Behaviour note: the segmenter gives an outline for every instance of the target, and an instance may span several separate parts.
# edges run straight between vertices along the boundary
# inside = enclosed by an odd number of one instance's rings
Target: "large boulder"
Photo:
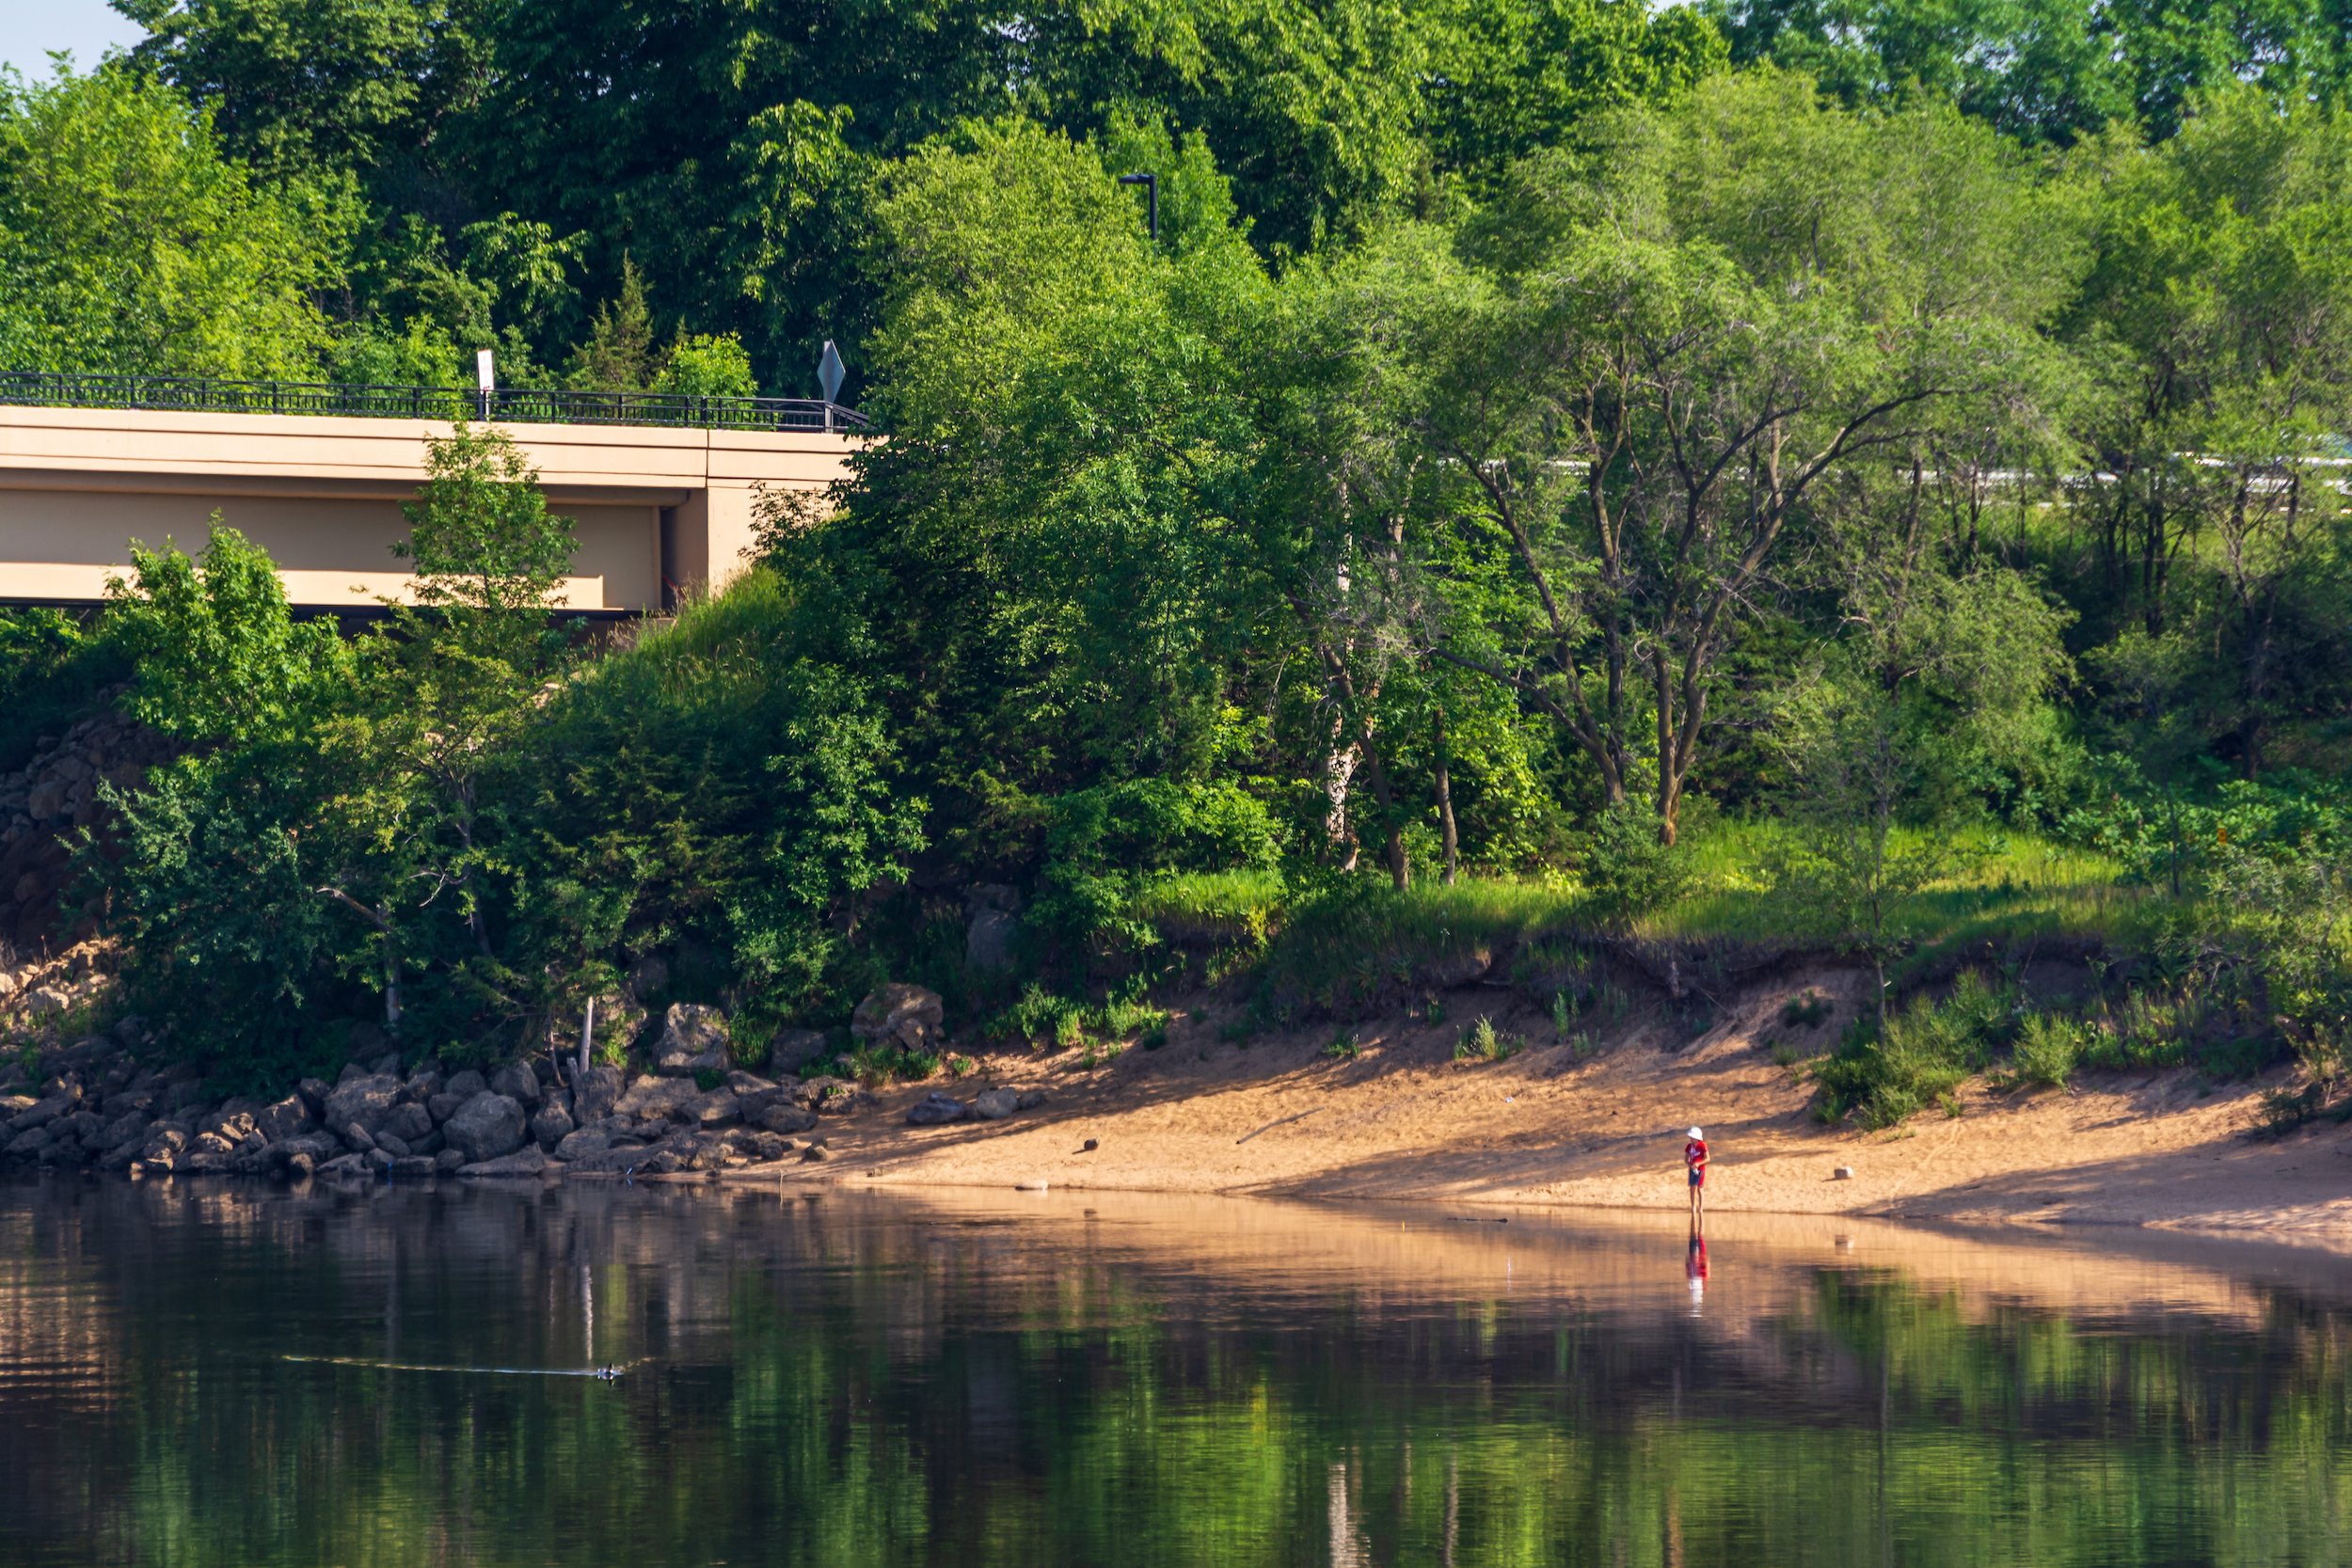
[[[522,1106],[511,1097],[485,1091],[472,1097],[440,1129],[447,1146],[458,1151],[469,1164],[498,1159],[519,1150],[525,1141],[526,1120]]]
[[[265,1107],[252,1117],[256,1128],[266,1140],[273,1142],[300,1135],[310,1131],[313,1124],[313,1115],[304,1097],[297,1093]]]
[[[582,1126],[600,1120],[612,1113],[625,1087],[625,1077],[620,1069],[605,1066],[592,1066],[588,1071],[574,1086],[574,1118]]]
[[[1019,899],[1016,890],[1003,884],[977,884],[966,891],[965,900],[968,916],[966,960],[971,967],[984,971],[1004,969],[1011,964],[1023,926],[1018,916]]]
[[[326,1101],[333,1091],[333,1086],[321,1078],[310,1077],[298,1082],[296,1092],[309,1109],[314,1119],[324,1116]]]
[[[425,1102],[429,1117],[437,1125],[445,1122],[471,1098],[471,1094],[463,1094],[446,1090],[433,1096]]]
[[[637,1119],[657,1119],[670,1117],[700,1095],[701,1091],[691,1080],[648,1076],[640,1077],[613,1105],[614,1114]]]
[[[911,1050],[935,1050],[943,1041],[944,1001],[937,992],[911,984],[892,983],[868,995],[853,1012],[850,1027],[852,1037],[874,1043],[895,1042]]]
[[[540,1098],[541,1087],[532,1068],[527,1064],[510,1063],[498,1068],[492,1074],[487,1086],[491,1092],[506,1096],[528,1107],[536,1105]]]
[[[341,1130],[356,1122],[373,1134],[397,1104],[404,1086],[400,1079],[389,1074],[371,1074],[341,1082],[326,1099],[323,1119],[327,1126]]]
[[[933,1091],[907,1112],[906,1121],[914,1125],[940,1125],[962,1120],[968,1113],[962,1102],[937,1091]]]
[[[971,1106],[972,1115],[977,1119],[995,1121],[1004,1119],[1019,1109],[1019,1091],[1007,1087],[998,1087],[984,1091],[977,1096]]]
[[[380,1130],[391,1132],[412,1146],[431,1133],[437,1125],[425,1105],[412,1101],[393,1108],[385,1119]]]
[[[789,1075],[799,1073],[805,1066],[833,1054],[834,1045],[830,1037],[821,1032],[804,1029],[783,1029],[771,1038],[767,1067],[770,1072]]]
[[[544,1150],[552,1154],[564,1139],[575,1131],[574,1122],[568,1111],[562,1104],[549,1101],[532,1117],[529,1128],[531,1138]]]
[[[673,1004],[667,1010],[662,1030],[654,1051],[657,1071],[668,1077],[690,1077],[704,1071],[725,1071],[728,1042],[724,1015],[716,1008],[695,1004]]]
[[[103,1136],[105,1147],[112,1149],[139,1137],[150,1124],[147,1115],[133,1109],[107,1122]]]
[[[82,1097],[78,1088],[46,1098],[9,1119],[8,1126],[9,1131],[21,1133],[44,1126],[50,1122],[73,1114],[79,1109]]]
[[[688,1124],[707,1129],[717,1129],[738,1124],[743,1119],[739,1098],[732,1090],[723,1087],[696,1097],[683,1107]]]
[[[790,1134],[810,1132],[819,1123],[816,1112],[787,1102],[780,1102],[770,1107],[761,1117],[760,1125],[772,1133]]]
[[[486,1079],[478,1070],[467,1069],[452,1075],[444,1086],[443,1093],[457,1095],[462,1100],[468,1099],[487,1089],[488,1085]]]
[[[582,1128],[570,1132],[562,1139],[553,1151],[555,1158],[568,1163],[604,1152],[612,1145],[608,1134],[598,1128]]]

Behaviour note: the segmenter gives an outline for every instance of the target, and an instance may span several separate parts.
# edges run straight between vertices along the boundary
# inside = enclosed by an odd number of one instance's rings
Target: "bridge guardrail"
[[[503,388],[485,393],[458,388],[16,372],[0,372],[0,405],[99,408],[374,418],[464,419],[499,422],[637,426],[740,430],[760,432],[859,433],[871,429],[866,415],[822,400],[717,397],[684,394]]]

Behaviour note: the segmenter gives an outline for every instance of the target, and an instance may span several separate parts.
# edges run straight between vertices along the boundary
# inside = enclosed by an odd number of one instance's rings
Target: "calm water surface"
[[[11,1564],[2332,1564],[2352,1558],[2352,1269],[2334,1257],[2148,1236],[1985,1238],[1859,1223],[1725,1215],[1712,1223],[1702,1277],[1678,1217],[1514,1214],[1507,1226],[1434,1209],[1338,1208],[1120,1196],[596,1187],[329,1190],[72,1180],[0,1187],[0,1562]],[[628,1366],[617,1383],[569,1374],[608,1362]]]

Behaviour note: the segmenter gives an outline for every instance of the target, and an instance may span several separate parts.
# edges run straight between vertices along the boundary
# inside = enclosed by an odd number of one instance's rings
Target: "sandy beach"
[[[1790,1037],[1779,1009],[1806,990],[1833,995],[1848,1018],[1860,974],[1828,969],[1793,974],[1736,999],[1708,1034],[1677,1047],[1655,1022],[1634,1019],[1584,1054],[1550,1041],[1551,1022],[1487,992],[1498,1028],[1534,1042],[1502,1063],[1452,1061],[1459,1022],[1427,1025],[1394,1018],[1354,1027],[1359,1054],[1329,1056],[1330,1024],[1234,1044],[1218,1038],[1231,1008],[1177,1016],[1165,1047],[1081,1069],[1073,1052],[979,1054],[979,1070],[957,1085],[890,1085],[868,1111],[827,1121],[831,1162],[788,1166],[784,1180],[1005,1188],[1042,1181],[1051,1189],[1274,1196],[1627,1210],[1683,1210],[1682,1130],[1702,1125],[1713,1149],[1708,1211],[2247,1231],[2328,1247],[2352,1245],[2352,1129],[2327,1120],[2279,1140],[2249,1138],[2265,1080],[2207,1083],[2191,1070],[2081,1073],[2068,1089],[1999,1093],[1967,1085],[1956,1118],[1937,1108],[1883,1132],[1820,1126],[1800,1070],[1774,1064],[1769,1041]],[[1047,1104],[1002,1122],[910,1127],[904,1111],[935,1086],[966,1098],[992,1083],[1044,1088]],[[1483,999],[1465,991],[1447,1009],[1457,1022]],[[729,1180],[778,1180],[772,1169]]]

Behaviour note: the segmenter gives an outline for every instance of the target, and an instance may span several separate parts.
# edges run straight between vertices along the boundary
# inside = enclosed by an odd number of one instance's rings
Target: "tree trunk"
[[[593,1034],[595,1025],[596,999],[592,996],[586,1000],[582,1030],[578,1049],[574,1084],[576,1091],[584,1085],[591,1060]]]
[[[1440,823],[1443,862],[1441,879],[1444,885],[1453,886],[1456,882],[1458,861],[1458,840],[1456,823],[1451,800],[1449,758],[1445,743],[1443,714],[1439,713],[1437,724],[1437,751],[1435,771],[1435,786]]]

